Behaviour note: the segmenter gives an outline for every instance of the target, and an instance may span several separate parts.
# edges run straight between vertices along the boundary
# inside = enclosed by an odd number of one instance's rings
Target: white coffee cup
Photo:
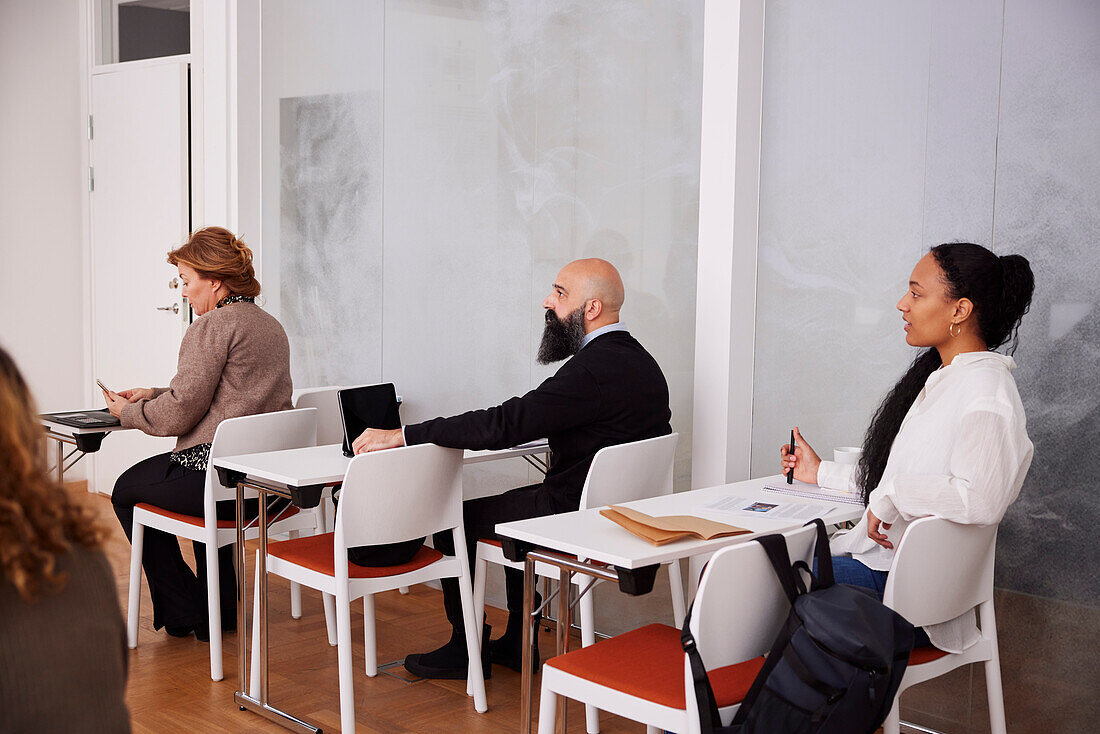
[[[862,450],[860,447],[855,447],[847,446],[845,447],[838,447],[834,449],[834,461],[843,464],[857,464]]]

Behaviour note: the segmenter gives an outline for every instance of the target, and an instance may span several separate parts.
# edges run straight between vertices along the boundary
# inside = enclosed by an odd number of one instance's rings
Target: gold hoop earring
[[[951,323],[948,330],[951,337],[957,337],[962,334],[961,324]],[[952,329],[957,326],[959,328],[957,333]]]

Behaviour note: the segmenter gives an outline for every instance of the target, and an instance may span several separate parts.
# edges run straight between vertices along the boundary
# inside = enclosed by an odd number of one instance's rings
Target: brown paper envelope
[[[657,529],[631,519],[617,511],[612,509],[601,509],[600,514],[621,526],[628,531],[654,545],[659,546],[683,538],[690,537],[690,533],[684,532],[673,532]]]
[[[694,516],[673,516],[653,517],[629,508],[618,506],[612,506],[601,511],[601,515],[605,516],[631,532],[656,545],[662,545],[680,538],[692,536],[707,540],[719,537],[733,536],[751,532],[745,529]]]

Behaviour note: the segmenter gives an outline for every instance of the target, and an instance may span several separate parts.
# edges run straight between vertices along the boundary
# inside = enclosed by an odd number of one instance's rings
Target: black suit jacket
[[[522,397],[514,397],[495,407],[427,421],[405,427],[404,434],[407,445],[431,443],[447,447],[469,449],[502,449],[546,437],[552,452],[551,464],[540,491],[540,501],[548,512],[563,512],[577,509],[588,470],[595,453],[605,447],[671,433],[668,385],[657,362],[627,331],[616,331],[599,335],[565,363],[556,374]]]

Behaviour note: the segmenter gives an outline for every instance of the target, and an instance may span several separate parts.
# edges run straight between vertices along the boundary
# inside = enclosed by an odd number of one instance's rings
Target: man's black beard
[[[585,334],[585,329],[583,309],[579,308],[563,319],[559,319],[553,310],[546,310],[546,322],[542,338],[536,358],[537,362],[544,365],[563,360],[577,353],[581,347]]]

